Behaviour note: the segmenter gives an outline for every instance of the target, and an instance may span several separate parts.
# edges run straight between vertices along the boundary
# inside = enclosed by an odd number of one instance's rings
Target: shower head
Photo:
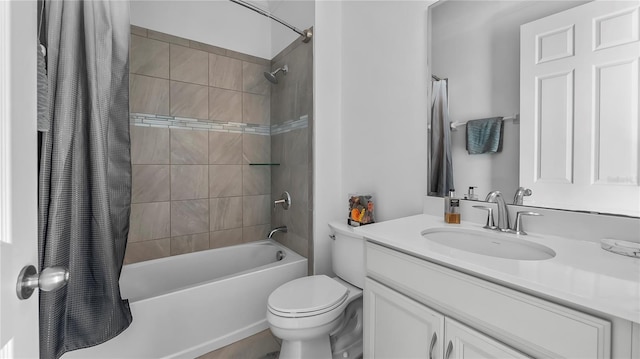
[[[264,72],[264,75],[267,80],[274,84],[278,84],[277,76],[278,72],[283,72],[285,75],[288,71],[288,66],[285,64],[284,66],[275,70],[271,72]]]
[[[277,84],[278,82],[277,78],[276,77],[274,72],[264,72],[264,75],[267,80],[274,84]]]

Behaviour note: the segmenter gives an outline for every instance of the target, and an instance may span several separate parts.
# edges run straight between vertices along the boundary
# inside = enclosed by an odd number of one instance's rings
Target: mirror
[[[454,185],[457,197],[466,198],[469,187],[474,187],[475,199],[483,200],[490,191],[500,190],[509,204],[515,193],[520,186],[530,186],[521,179],[522,166],[532,166],[533,158],[522,156],[521,143],[533,142],[533,132],[523,132],[522,119],[531,120],[532,113],[521,113],[520,83],[521,77],[520,60],[520,26],[585,4],[590,1],[466,1],[442,0],[429,7],[429,67],[435,78],[447,79],[449,118],[456,128],[450,132]],[[466,122],[470,120],[498,117],[504,117],[501,152],[470,155],[466,148]],[[524,197],[524,205],[635,216],[639,216],[640,208],[633,211],[617,209],[615,196],[609,196],[605,193],[588,204],[575,204],[571,199],[558,202],[540,200],[547,190],[536,187],[530,197]],[[638,72],[630,81],[634,94],[635,114],[631,114],[631,127],[638,133],[638,101],[637,94]],[[631,167],[637,169],[638,155],[637,134],[633,135]],[[638,185],[631,183],[632,191],[638,197]],[[633,173],[631,182],[638,182],[637,173]],[[575,192],[574,198],[581,195],[580,191],[570,191],[566,193]],[[576,141],[580,133],[575,131]],[[637,203],[638,198],[631,199]]]

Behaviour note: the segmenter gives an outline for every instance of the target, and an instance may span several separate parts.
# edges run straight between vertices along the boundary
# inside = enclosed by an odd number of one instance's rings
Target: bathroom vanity
[[[364,293],[365,326],[364,337],[366,358],[529,358],[640,358],[640,260],[606,252],[595,242],[536,234],[521,236],[490,231],[475,223],[465,222],[460,225],[446,225],[441,217],[424,214],[362,227],[357,230],[366,237],[365,258],[367,276]],[[499,255],[479,254],[473,249],[463,250],[426,238],[424,234],[435,229],[457,236],[461,230],[496,237],[496,247],[504,246],[501,241],[521,241],[526,247],[551,249],[548,259],[525,259],[528,249],[505,252]]]

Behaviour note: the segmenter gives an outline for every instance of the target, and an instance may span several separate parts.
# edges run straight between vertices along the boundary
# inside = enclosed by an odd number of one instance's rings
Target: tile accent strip
[[[303,115],[297,120],[289,120],[284,122],[280,124],[273,124],[271,127],[271,135],[275,135],[284,133],[299,129],[306,128],[308,127],[308,115]]]
[[[233,133],[242,133],[262,135],[274,135],[286,133],[291,131],[308,127],[308,115],[303,115],[299,119],[286,121],[280,124],[268,125],[249,124],[245,123],[216,121],[209,121],[190,118],[138,113],[130,113],[130,125],[135,126],[165,128],[222,132]]]
[[[270,136],[270,126],[266,125],[249,124],[233,122],[213,121],[208,121],[190,118],[138,113],[130,113],[130,125],[137,126],[167,128],[189,130],[214,131],[232,133],[246,133]]]

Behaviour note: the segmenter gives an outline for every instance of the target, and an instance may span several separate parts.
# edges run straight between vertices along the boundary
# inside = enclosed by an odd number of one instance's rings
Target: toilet
[[[334,239],[332,246],[332,267],[337,277],[331,278],[325,275],[316,275],[296,279],[282,285],[272,292],[268,299],[267,320],[273,334],[282,340],[280,359],[307,358],[329,359],[333,357],[349,357],[356,358],[362,356],[362,291],[365,276],[364,265],[364,238],[354,233],[353,228],[342,222],[330,222],[330,226]]]

